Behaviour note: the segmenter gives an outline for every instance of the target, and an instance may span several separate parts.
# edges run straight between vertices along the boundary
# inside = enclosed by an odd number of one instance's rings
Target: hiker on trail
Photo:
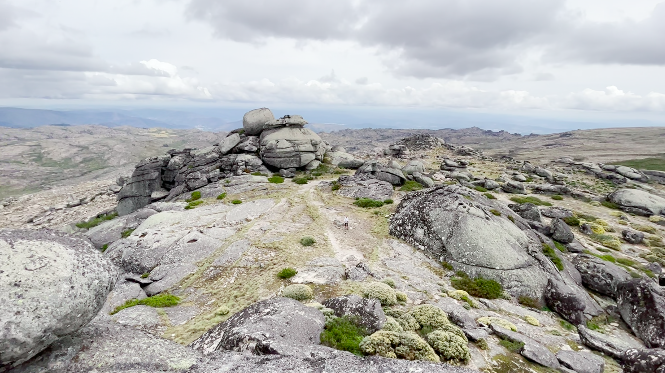
[[[345,229],[349,230],[348,229],[349,225],[349,221],[348,217],[345,216],[344,221],[344,225]]]

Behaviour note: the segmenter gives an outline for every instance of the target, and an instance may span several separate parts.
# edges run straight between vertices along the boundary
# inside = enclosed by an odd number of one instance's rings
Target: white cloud
[[[626,92],[615,86],[608,86],[604,91],[600,91],[589,89],[567,95],[561,102],[561,106],[565,108],[583,110],[612,111],[646,111],[661,112],[665,111],[665,94],[655,92],[651,92],[645,95],[640,95],[630,92]]]

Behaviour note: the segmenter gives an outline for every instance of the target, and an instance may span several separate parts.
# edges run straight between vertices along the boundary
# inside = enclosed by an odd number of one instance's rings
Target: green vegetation
[[[391,199],[387,199],[382,202],[385,204],[392,204],[395,202]]]
[[[617,237],[610,235],[606,234],[602,234],[592,233],[589,237],[593,240],[597,242],[606,247],[616,250],[620,250],[621,246],[621,241]]]
[[[338,350],[347,351],[359,356],[362,356],[362,352],[360,348],[360,343],[364,337],[368,335],[367,331],[363,328],[357,326],[351,318],[346,316],[339,318],[334,318],[330,321],[326,323],[324,331],[320,334],[320,340],[323,345],[334,348]]]
[[[314,238],[309,236],[304,236],[306,237],[302,237],[300,241],[301,245],[306,246],[311,246],[315,244],[316,242]]]
[[[296,275],[298,271],[293,268],[287,267],[289,268],[284,268],[276,275],[280,278],[283,279],[287,279],[292,277]]]
[[[619,208],[619,206],[617,204],[610,201],[604,200],[606,201],[602,201],[601,204],[603,206],[611,209],[615,209],[618,210]]]
[[[538,300],[534,298],[522,295],[518,297],[518,302],[523,305],[529,307],[537,309],[541,308]]]
[[[185,208],[186,210],[193,209],[197,206],[205,202],[202,200],[195,200],[190,202],[185,206]]]
[[[502,215],[501,212],[495,209],[491,209],[490,211],[493,215],[497,216],[501,216]]]
[[[650,158],[636,159],[617,162],[611,163],[617,165],[622,165],[638,169],[656,170],[661,171],[665,171],[665,156],[658,158]]]
[[[444,269],[452,271],[454,269],[452,265],[446,261],[442,261],[441,264]]]
[[[493,194],[489,193],[486,193],[483,195],[489,199],[496,199],[496,198]]]
[[[572,324],[564,320],[560,320],[560,325],[565,329],[569,331],[573,331],[575,328],[576,327]]]
[[[227,194],[225,191],[224,193],[222,193],[216,197],[216,199],[221,200],[225,198],[226,198]]]
[[[568,251],[565,246],[561,243],[557,241],[554,241],[554,244],[557,249],[561,252],[565,252],[564,253]]]
[[[353,203],[353,204],[359,207],[368,208],[376,208],[381,207],[385,204],[384,203],[383,201],[379,201],[367,198],[361,198],[357,200]]]
[[[186,202],[190,202],[199,200],[201,197],[201,192],[199,191],[195,191],[191,193],[191,197],[187,199],[186,198]]]
[[[636,225],[632,225],[632,228],[643,232],[653,234],[657,233],[657,232],[656,228],[652,227],[653,226],[634,224]]]
[[[630,259],[624,258],[617,258],[616,261],[618,263],[627,266],[633,266],[637,263],[636,262]]]
[[[446,330],[435,330],[427,335],[427,341],[434,350],[443,360],[455,363],[461,363],[466,364],[471,359],[471,355],[467,345],[468,341],[466,337]]]
[[[392,288],[394,288],[397,286],[392,278],[386,278],[381,281],[381,282],[388,285]]]
[[[380,302],[382,306],[391,306],[397,304],[396,291],[388,285],[384,283],[380,282],[370,282],[363,287],[362,291],[364,298],[376,299]]]
[[[294,284],[286,287],[282,292],[282,296],[296,300],[301,301],[307,300],[313,298],[313,293],[312,289],[308,285],[300,284]]]
[[[89,229],[94,227],[106,221],[111,220],[118,216],[117,212],[111,212],[113,213],[101,215],[90,220],[86,222],[75,223],[78,228]]]
[[[471,279],[465,272],[458,271],[456,273],[456,277],[451,278],[451,285],[457,289],[466,291],[469,294],[473,296],[489,299],[495,299],[500,298],[503,294],[503,289],[501,284],[494,280],[478,277]]]
[[[398,190],[403,191],[407,191],[407,192],[411,191],[415,191],[423,189],[423,188],[422,184],[421,184],[416,181],[406,181],[403,186]]]
[[[579,226],[580,224],[580,219],[575,216],[569,216],[571,217],[566,217],[562,219],[567,225],[572,226]]]
[[[127,238],[128,237],[133,233],[135,229],[129,229],[127,230],[126,230],[121,233],[121,237],[123,238]]]
[[[514,342],[504,339],[499,340],[499,344],[508,350],[514,353],[519,353],[522,349],[524,347],[524,343],[520,342]]]
[[[141,278],[146,278],[150,276],[150,273],[148,272],[144,273],[141,275]]]
[[[308,179],[305,177],[299,177],[297,178],[293,178],[292,181],[297,184],[301,185],[306,184],[308,183]]]
[[[108,244],[104,244],[101,248],[101,252],[103,253],[107,250],[109,245]]]
[[[279,184],[284,182],[284,178],[278,175],[275,175],[267,179],[271,183]]]
[[[180,298],[176,296],[168,294],[160,294],[150,297],[139,300],[135,299],[129,300],[124,304],[115,308],[110,314],[112,315],[126,308],[132,307],[138,305],[144,305],[157,308],[170,307],[178,305],[180,301]]]
[[[235,199],[231,201],[231,203],[236,205],[238,204],[242,204],[242,200],[236,199]]]
[[[562,271],[564,268],[562,260],[558,257],[555,251],[550,246],[546,244],[542,244],[542,250],[545,255],[546,256],[553,262],[559,271]]]
[[[528,203],[532,203],[538,206],[552,206],[552,204],[548,202],[540,200],[539,198],[531,196],[527,196],[523,197],[519,196],[510,197],[511,201],[521,204]]]
[[[602,255],[596,254],[588,250],[583,251],[587,254],[592,255],[603,260],[613,263],[616,263],[617,261],[615,257],[609,254]]]
[[[264,175],[260,172],[256,171],[256,172],[251,173],[251,175],[256,176],[262,176]]]
[[[475,186],[474,188],[475,190],[483,193],[488,191],[487,189],[481,186]]]
[[[552,194],[551,199],[556,200],[562,200],[564,199],[563,196],[559,195],[553,195]]]
[[[514,223],[515,221],[514,217],[510,215],[508,215],[508,219],[512,222]]]
[[[331,187],[332,191],[335,191],[341,189],[341,184],[336,180],[332,182],[332,186]]]

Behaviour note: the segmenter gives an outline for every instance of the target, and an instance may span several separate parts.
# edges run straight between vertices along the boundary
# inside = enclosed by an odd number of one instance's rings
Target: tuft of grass
[[[115,308],[110,314],[112,315],[126,308],[132,307],[138,305],[144,305],[157,308],[170,307],[178,305],[180,301],[180,298],[176,296],[168,294],[160,294],[150,297],[139,300],[135,299],[129,300],[124,304]]]
[[[508,350],[514,353],[519,353],[522,349],[524,347],[524,343],[520,342],[514,342],[504,339],[499,340],[499,344]]]
[[[657,233],[657,232],[656,228],[652,227],[653,226],[635,224],[631,227],[633,228],[640,231],[647,233],[653,234]]]
[[[519,196],[510,197],[511,201],[521,204],[528,203],[533,203],[534,205],[541,206],[552,206],[552,204],[548,202],[540,200],[539,198],[531,196],[527,196],[523,197]]]
[[[416,181],[412,181],[410,180],[405,182],[403,186],[398,190],[403,191],[415,191],[423,189],[423,188],[422,184],[421,184]]]
[[[267,179],[271,183],[279,184],[284,182],[284,178],[278,175],[275,175]]]
[[[341,184],[336,180],[332,182],[332,186],[331,187],[332,191],[335,191],[341,189]]]
[[[481,186],[475,186],[474,188],[475,190],[483,193],[488,191],[487,189]]]
[[[144,273],[141,275],[141,278],[146,278],[150,276],[150,273],[148,272]]]
[[[649,158],[635,159],[617,162],[611,163],[617,165],[622,165],[630,167],[637,169],[643,169],[652,170],[665,171],[665,157],[661,158]]]
[[[561,252],[565,252],[564,253],[568,251],[565,246],[561,243],[557,241],[554,241],[554,244],[557,249]]]
[[[101,251],[103,253],[107,250],[109,245],[107,244],[106,244],[102,246]]]
[[[85,229],[89,229],[94,227],[106,221],[111,220],[118,216],[117,212],[112,212],[114,213],[106,214],[102,215],[98,217],[96,217],[86,222],[82,222],[76,223],[76,227]]]
[[[308,179],[305,177],[299,177],[297,178],[293,178],[292,181],[297,184],[301,185],[306,184],[308,183]]]
[[[556,200],[562,200],[564,199],[563,196],[559,195],[553,195],[552,194],[551,199]]]
[[[472,296],[490,299],[495,299],[500,298],[503,294],[503,288],[501,284],[494,280],[477,277],[472,279],[463,272],[459,271],[455,273],[457,277],[452,277],[451,282],[452,286],[459,290],[463,290]]]
[[[454,268],[451,264],[446,261],[442,261],[441,264],[444,269],[452,271]]]
[[[483,195],[489,199],[496,199],[496,198],[493,194],[489,193],[486,193]]]
[[[129,229],[127,230],[126,230],[121,233],[121,237],[123,238],[127,238],[128,237],[132,234],[135,229]]]
[[[256,171],[256,172],[251,173],[251,175],[256,176],[262,176],[264,175],[260,172]]]
[[[292,277],[296,275],[298,271],[293,268],[287,267],[288,268],[284,268],[279,272],[278,272],[277,276],[282,279],[287,279]]]
[[[379,201],[367,198],[361,198],[352,203],[358,207],[369,208],[376,208],[381,207],[385,204],[384,203],[383,201]]]
[[[569,331],[573,331],[575,328],[576,327],[572,324],[564,320],[560,320],[560,325],[565,329]]]
[[[199,200],[201,197],[201,192],[199,191],[195,191],[191,193],[191,197],[187,199],[186,198],[186,202],[190,202]]]
[[[306,237],[302,237],[300,241],[301,245],[306,246],[311,246],[315,244],[316,242],[314,238],[309,236],[304,236]]]
[[[518,302],[523,305],[529,307],[537,309],[541,308],[538,300],[534,298],[522,295],[518,297]]]
[[[600,234],[592,233],[589,237],[593,240],[599,243],[604,246],[614,250],[620,250],[621,246],[621,242],[618,238],[608,234]]]
[[[586,323],[587,328],[591,330],[598,331],[599,331],[602,329],[600,325],[592,320],[588,320]]]
[[[636,262],[630,259],[624,258],[617,258],[616,261],[618,263],[627,266],[633,266],[637,263]]]
[[[216,198],[216,199],[221,200],[225,198],[226,198],[227,194],[226,192],[219,194]]]
[[[601,205],[611,209],[619,210],[619,206],[617,204],[606,200],[601,202]]]
[[[196,200],[194,201],[189,202],[187,206],[185,206],[185,208],[186,210],[193,209],[197,206],[205,202],[202,200]]]
[[[355,324],[351,318],[346,316],[339,318],[334,318],[326,323],[324,331],[321,333],[320,338],[321,344],[338,350],[347,351],[359,356],[363,355],[360,347],[360,343],[364,337],[368,335],[367,331]]]
[[[572,226],[579,226],[580,224],[580,219],[575,216],[569,216],[571,217],[566,217],[562,219],[567,225]]]
[[[237,204],[241,204],[242,202],[242,200],[236,199],[234,200],[232,200],[231,203],[237,205]]]
[[[395,202],[391,199],[387,199],[382,202],[385,204],[392,204]]]
[[[502,215],[501,212],[495,209],[491,209],[490,211],[493,215],[497,216],[501,216]]]
[[[545,255],[546,256],[553,262],[559,271],[563,271],[564,268],[562,260],[558,257],[555,251],[550,246],[546,244],[542,244],[542,250]]]

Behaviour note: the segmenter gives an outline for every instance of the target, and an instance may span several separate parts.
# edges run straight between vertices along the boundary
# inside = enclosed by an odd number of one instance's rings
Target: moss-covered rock
[[[313,293],[312,288],[308,286],[303,284],[295,284],[285,287],[282,293],[282,296],[300,301],[308,300],[313,297]]]
[[[476,320],[478,323],[486,325],[492,325],[492,324],[500,326],[506,329],[511,330],[515,332],[517,332],[517,327],[512,323],[504,319],[497,317],[481,317]]]
[[[427,341],[434,350],[440,357],[447,361],[457,363],[466,363],[471,359],[470,351],[468,347],[466,339],[461,338],[459,335],[448,331],[440,330],[435,330],[427,335]]]
[[[394,289],[388,285],[384,283],[378,282],[370,282],[364,286],[363,291],[363,296],[366,298],[371,298],[379,300],[382,306],[388,306],[395,305],[397,302],[396,293]]]
[[[427,361],[440,362],[440,358],[428,343],[415,332],[403,332],[379,331],[369,336],[364,338],[360,344],[361,351],[368,355],[377,355],[389,358],[399,358],[409,360],[423,360]]]

